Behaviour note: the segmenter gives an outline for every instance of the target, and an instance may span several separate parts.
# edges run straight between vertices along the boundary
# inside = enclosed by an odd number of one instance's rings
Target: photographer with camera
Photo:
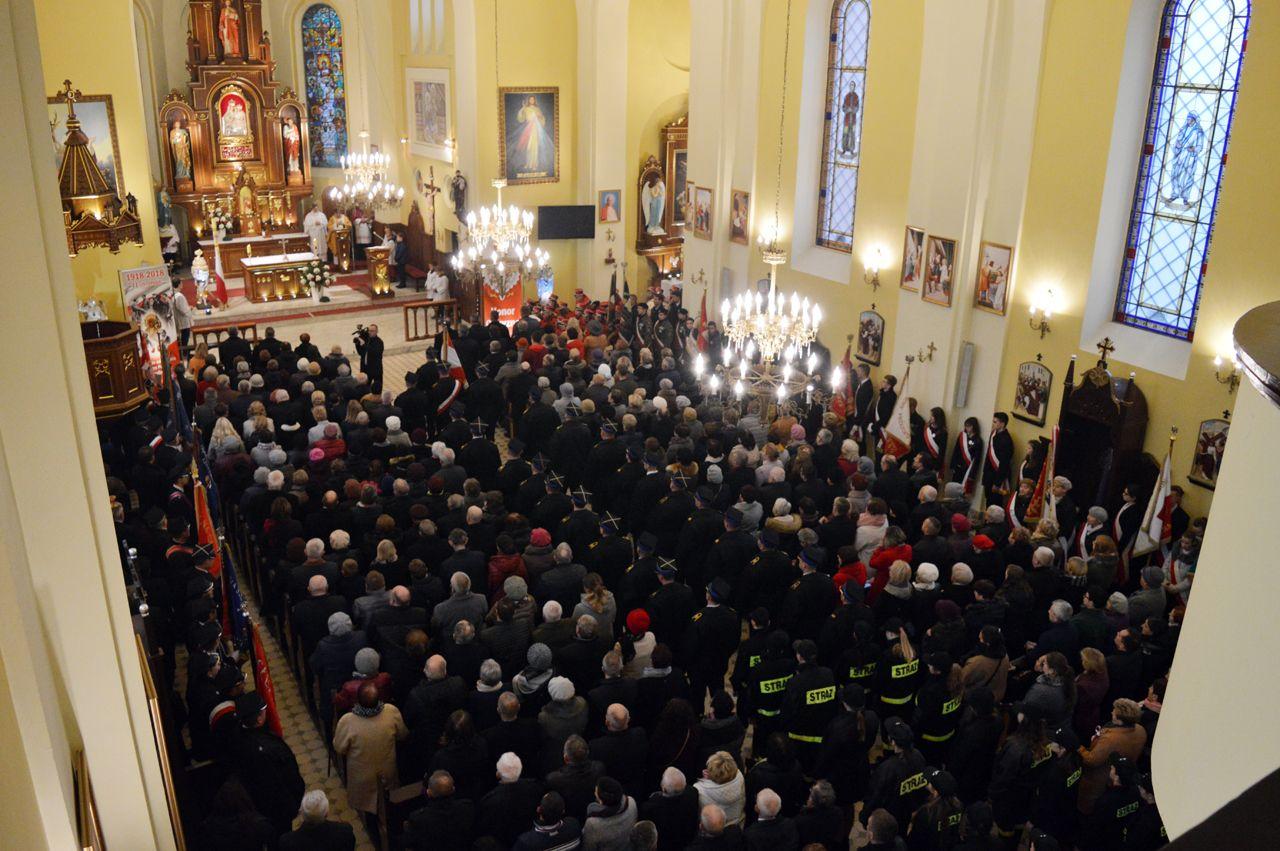
[[[360,369],[368,378],[370,392],[380,394],[382,390],[383,374],[383,355],[385,346],[378,334],[378,327],[375,323],[367,327],[361,325],[357,326],[353,341],[360,358]]]

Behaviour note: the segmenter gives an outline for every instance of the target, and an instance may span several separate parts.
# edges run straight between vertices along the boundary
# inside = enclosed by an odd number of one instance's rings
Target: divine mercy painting
[[[550,182],[559,182],[558,87],[518,88],[500,88],[500,170],[509,185]]]

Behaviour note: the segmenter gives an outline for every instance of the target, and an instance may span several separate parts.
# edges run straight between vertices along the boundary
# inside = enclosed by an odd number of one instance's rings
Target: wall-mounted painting
[[[708,187],[697,186],[693,188],[694,194],[693,214],[694,218],[694,235],[700,239],[711,240],[713,233],[713,190]]]
[[[500,172],[510,185],[558,182],[560,178],[559,167],[559,110],[558,87],[511,87],[499,89],[499,126],[502,134],[499,142]]]
[[[448,143],[450,138],[450,85],[448,69],[422,68],[407,68],[406,72],[407,112],[409,119],[409,144],[411,153],[448,162],[452,162],[452,150]]]
[[[914,292],[918,292],[920,288],[922,261],[923,263],[925,230],[907,225],[905,231],[900,284],[901,288]]]
[[[855,355],[856,359],[877,367],[881,362],[885,321],[883,316],[874,310],[867,310],[860,313]]]
[[[80,120],[82,132],[88,137],[90,149],[111,191],[122,199],[125,193],[120,164],[119,147],[111,95],[82,95],[76,101],[76,116]],[[55,153],[55,169],[61,163],[67,131],[66,122],[68,112],[66,100],[58,96],[47,99],[50,116],[50,124]]]
[[[954,264],[956,248],[956,240],[932,236],[928,236],[923,271],[922,300],[947,307],[952,304]]]
[[[617,223],[620,219],[620,200],[621,190],[603,190],[598,193],[598,223]]]
[[[1053,374],[1045,365],[1037,361],[1027,361],[1019,365],[1012,412],[1015,417],[1038,426],[1044,425],[1052,384]]]
[[[974,304],[978,309],[1005,316],[1009,291],[1009,277],[1013,247],[983,241],[980,246],[978,267],[974,295]]]
[[[731,191],[731,212],[729,241],[734,243],[745,245],[749,245],[749,219],[750,197],[748,192],[736,189]]]
[[[1228,436],[1230,422],[1224,419],[1210,419],[1200,423],[1193,455],[1191,472],[1188,477],[1191,482],[1212,490],[1216,485]]]

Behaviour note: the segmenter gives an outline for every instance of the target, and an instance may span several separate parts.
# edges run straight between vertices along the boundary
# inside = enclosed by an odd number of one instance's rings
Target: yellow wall
[[[690,14],[688,0],[657,0],[647,3],[631,1],[628,17],[627,127],[626,131],[627,185],[620,187],[595,187],[599,190],[620,188],[626,231],[623,235],[628,266],[628,278],[634,288],[650,278],[650,266],[635,253],[637,228],[642,219],[637,203],[637,184],[641,164],[652,154],[665,164],[661,140],[662,127],[689,112]],[[668,188],[672,186],[672,178],[668,175]]]
[[[1130,4],[1104,0],[1077,0],[1053,5],[1045,56],[1035,142],[1011,304],[998,405],[1005,410],[1011,405],[1018,364],[1042,353],[1055,376],[1048,426],[1057,415],[1066,366],[1073,353],[1085,367],[1093,365],[1097,352],[1079,350],[1083,311],[1090,272]],[[1280,285],[1265,247],[1274,239],[1276,200],[1280,187],[1272,153],[1280,116],[1280,6],[1255,3],[1232,137],[1190,363],[1185,382],[1136,368],[1138,382],[1151,408],[1145,449],[1159,460],[1163,458],[1171,425],[1180,428],[1173,461],[1175,481],[1187,488],[1186,507],[1193,516],[1207,512],[1212,493],[1186,482],[1199,421],[1221,416],[1236,400],[1213,376],[1213,356],[1230,352],[1230,331],[1236,319],[1250,307],[1280,298]],[[1061,313],[1052,320],[1052,332],[1042,340],[1027,324],[1029,302],[1044,281],[1062,294]],[[1045,430],[1017,421],[1011,426],[1019,444]],[[1111,360],[1112,374],[1123,375],[1134,369],[1119,350]]]
[[[474,105],[477,115],[479,166],[476,174],[468,175],[470,206],[491,204],[497,196],[489,181],[499,176],[498,86],[554,86],[559,88],[559,181],[509,187],[503,191],[504,203],[529,208],[590,202],[579,198],[576,189],[575,153],[577,149],[577,99],[576,12],[573,2],[524,2],[520,0],[497,0],[499,7],[501,65],[497,82],[493,60],[494,25],[493,2],[477,4],[476,25],[478,103]],[[574,240],[539,241],[539,245],[550,253],[557,294],[571,295],[577,279],[577,246]],[[531,296],[533,289],[529,281],[525,292]]]
[[[851,269],[848,284],[838,284],[782,266],[778,270],[780,291],[793,290],[820,301],[828,309],[820,336],[838,361],[845,348],[847,335],[854,332],[859,312],[874,304],[886,320],[884,352],[892,352],[898,299],[896,290],[911,171],[925,0],[875,4],[872,11],[862,149]],[[751,203],[752,237],[772,225],[777,162],[776,143],[781,96],[786,0],[771,0],[766,4],[761,65],[756,193]],[[806,6],[815,1],[829,6],[826,0],[793,0],[785,138],[794,140],[798,131]],[[792,234],[785,230],[793,219],[797,151],[794,141],[784,146],[780,214],[782,237],[793,256],[800,246],[813,244],[814,234]],[[873,245],[887,246],[886,266],[881,270],[882,287],[877,293],[864,283],[862,256]],[[769,271],[753,250],[750,280],[767,277]]]
[[[123,246],[116,255],[103,248],[86,249],[71,261],[77,299],[102,298],[111,318],[123,318],[118,270],[162,262],[156,219],[155,196],[150,173],[147,134],[153,132],[154,118],[144,113],[131,0],[97,0],[90,15],[77,0],[40,0],[36,3],[44,76],[50,86],[69,78],[84,94],[111,94],[113,102],[125,191],[136,195],[145,244]]]

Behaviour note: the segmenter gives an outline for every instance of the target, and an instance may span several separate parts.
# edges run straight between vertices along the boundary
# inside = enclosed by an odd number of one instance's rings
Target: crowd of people
[[[349,803],[373,821],[384,792],[420,780],[423,793],[393,812],[393,842],[412,849],[847,849],[856,821],[876,849],[1155,849],[1166,841],[1150,783],[1149,756],[1204,526],[1175,510],[1175,541],[1166,553],[1133,555],[1140,495],[1127,489],[1120,506],[1075,506],[1067,477],[1053,478],[1055,522],[1031,502],[1044,447],[1033,443],[1016,472],[1006,416],[996,413],[985,443],[971,418],[950,448],[942,409],[914,417],[913,447],[903,458],[879,453],[879,435],[897,399],[892,375],[876,391],[862,366],[843,414],[799,403],[770,418],[755,399],[740,408],[703,391],[690,366],[695,352],[720,345],[714,325],[699,331],[682,307],[653,302],[527,304],[512,329],[495,320],[454,329],[458,365],[431,348],[400,394],[376,392],[340,352],[321,356],[309,340],[224,343],[176,369],[175,390],[188,402],[221,497],[261,554],[264,614],[293,630],[321,698],[317,713],[343,762]],[[215,848],[352,848],[350,827],[328,820],[324,790],[305,790],[292,753],[265,725],[264,705],[227,652],[209,570],[214,553],[194,545],[189,456],[160,413],[148,408],[103,436],[120,536],[142,552],[143,580],[162,642],[187,649],[186,716],[193,756],[223,763],[229,772],[197,840]]]

